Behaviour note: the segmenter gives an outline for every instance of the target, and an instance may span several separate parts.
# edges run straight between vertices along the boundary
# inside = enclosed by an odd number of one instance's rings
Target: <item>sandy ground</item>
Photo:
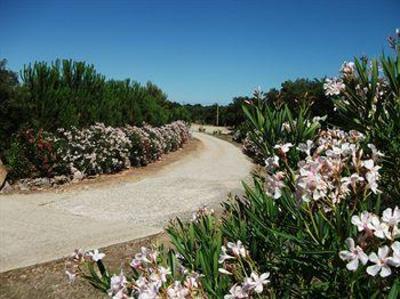
[[[240,193],[241,187],[240,181],[247,178],[253,166],[237,147],[227,142],[204,134],[194,133],[195,137],[201,141],[202,145],[199,149],[147,176],[130,180],[125,179],[111,184],[90,185],[78,190],[71,189],[66,192],[44,192],[29,194],[0,195],[0,272],[44,262],[67,256],[76,248],[88,249],[106,246],[152,235],[159,233],[168,220],[176,216],[187,217],[194,210],[205,204],[214,207],[226,198],[227,192]]]
[[[218,131],[222,134],[230,134],[231,132],[232,131],[228,128],[223,126],[220,126],[206,125],[192,124],[191,127],[192,130],[196,132],[199,132],[199,128],[201,128],[205,129],[205,132],[209,134],[211,134],[216,131]]]

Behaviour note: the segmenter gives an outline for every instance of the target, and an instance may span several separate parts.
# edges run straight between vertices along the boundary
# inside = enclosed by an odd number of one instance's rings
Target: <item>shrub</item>
[[[321,126],[320,121],[325,118],[316,117],[312,118],[307,108],[301,108],[296,118],[288,107],[276,108],[268,104],[263,93],[257,90],[254,94],[254,102],[248,102],[243,105],[243,109],[248,119],[247,125],[248,129],[247,135],[243,143],[243,152],[252,158],[256,163],[263,164],[266,157],[271,156],[275,151],[275,147],[280,144],[289,144],[293,147],[314,137],[317,131]],[[293,156],[289,156],[288,161],[294,166],[298,161],[298,157]]]
[[[174,151],[181,147],[188,141],[189,135],[188,127],[185,123],[178,121],[159,128],[151,127],[147,125],[142,128],[131,126],[116,128],[99,123],[84,129],[73,128],[69,130],[60,129],[55,133],[50,133],[40,130],[35,133],[32,129],[22,132],[12,145],[11,149],[7,152],[5,162],[11,169],[12,178],[31,177],[52,177],[56,175],[71,175],[78,174],[84,176],[115,172],[132,166],[143,166],[160,158],[162,154]],[[23,168],[20,161],[24,161],[25,165]]]
[[[400,60],[400,35],[396,38],[391,38],[391,45],[395,53],[394,58],[383,55],[378,59],[369,60],[365,57],[342,65],[340,78],[327,79],[324,86],[326,94],[334,99],[338,114],[338,118],[329,120],[334,124],[345,129],[355,129],[365,134],[368,141],[376,145],[384,154],[383,164],[384,168],[382,182],[390,195],[400,197],[400,180],[398,180],[398,170],[400,166]]]

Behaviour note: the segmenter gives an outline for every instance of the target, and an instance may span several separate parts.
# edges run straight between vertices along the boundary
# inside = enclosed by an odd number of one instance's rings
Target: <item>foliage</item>
[[[243,151],[252,158],[256,163],[264,164],[265,158],[271,156],[275,151],[275,147],[280,144],[291,144],[291,146],[296,146],[315,136],[317,130],[321,127],[320,122],[321,118],[316,117],[311,119],[310,113],[308,109],[304,107],[300,108],[299,112],[295,116],[286,105],[280,108],[275,108],[269,105],[265,99],[265,94],[257,90],[254,94],[254,101],[248,104],[243,105],[243,110],[248,119],[247,126],[247,136],[243,143]],[[298,157],[293,156],[289,156],[288,161],[294,166],[298,161]]]
[[[267,102],[271,103],[278,108],[285,105],[288,106],[291,111],[295,113],[299,112],[304,107],[308,107],[313,116],[325,115],[332,116],[334,115],[334,108],[333,101],[331,100],[325,95],[323,87],[323,81],[316,79],[312,80],[301,78],[294,81],[289,80],[282,83],[280,90],[275,89],[271,89],[265,94]]]
[[[376,145],[385,155],[383,161],[384,173],[382,183],[386,185],[388,192],[394,196],[400,196],[400,182],[398,178],[398,170],[400,166],[400,59],[400,42],[393,38],[392,43],[395,53],[395,57],[382,55],[378,60],[374,59],[370,61],[365,57],[343,65],[340,79],[327,79],[325,86],[327,95],[335,99],[335,104],[338,111],[338,118],[330,120],[335,124],[346,129],[354,128],[365,134],[370,142]]]

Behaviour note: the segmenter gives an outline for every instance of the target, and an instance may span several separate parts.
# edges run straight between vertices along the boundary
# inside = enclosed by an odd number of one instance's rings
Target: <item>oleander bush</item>
[[[246,137],[243,141],[243,152],[250,157],[257,163],[264,164],[265,158],[271,156],[275,151],[275,147],[279,144],[288,144],[295,146],[315,136],[317,130],[321,127],[321,123],[326,117],[312,117],[308,108],[304,107],[299,108],[299,112],[295,115],[291,111],[287,105],[283,105],[281,108],[277,108],[273,105],[270,105],[265,94],[261,90],[256,90],[253,96],[254,100],[247,105],[243,105],[243,110],[248,119],[247,126],[247,133]],[[294,165],[298,162],[298,157],[291,156],[287,160]]]
[[[400,183],[397,179],[400,166],[400,71],[400,60],[399,56],[400,46],[398,39],[392,37],[391,46],[397,54],[393,57],[383,55],[378,59],[369,60],[365,57],[343,64],[339,78],[327,79],[325,85],[326,94],[334,99],[337,110],[337,118],[330,120],[334,124],[345,129],[355,129],[365,134],[368,141],[375,144],[385,155],[382,161],[383,173],[382,184],[385,184],[389,193],[394,196],[400,196]]]
[[[244,184],[244,195],[231,197],[223,205],[223,216],[219,217],[206,208],[200,209],[189,223],[185,223],[178,219],[171,222],[166,229],[172,244],[171,248],[161,248],[159,252],[144,248],[132,259],[131,270],[111,276],[102,261],[103,255],[97,251],[79,252],[72,257],[66,272],[71,280],[80,275],[113,298],[373,298],[400,298],[400,200],[396,190],[400,177],[395,168],[398,145],[397,117],[400,112],[398,89],[400,85],[400,47],[395,43],[395,58],[382,56],[383,72],[379,77],[378,62],[373,62],[371,68],[360,62],[345,65],[342,71],[346,76],[352,72],[353,79],[327,79],[324,87],[328,96],[336,97],[335,103],[339,117],[336,127],[332,126],[333,120],[328,118],[328,125],[321,125],[321,118],[310,120],[306,110],[300,108],[297,114],[284,107],[273,109],[267,107],[259,95],[243,107],[250,132],[248,139],[264,161],[265,173],[254,175],[252,184]],[[365,82],[362,92],[352,80]],[[382,131],[389,136],[383,137]]]
[[[162,154],[177,150],[190,139],[189,128],[184,122],[177,121],[161,127],[153,127],[146,125],[141,128],[133,126],[127,126],[119,128],[112,127],[99,123],[83,129],[72,128],[69,130],[59,129],[54,133],[47,132],[40,130],[36,132],[32,129],[21,132],[13,141],[11,146],[5,155],[5,163],[10,169],[11,178],[21,178],[50,177],[65,175],[77,178],[115,172],[134,166],[143,166],[160,158]]]

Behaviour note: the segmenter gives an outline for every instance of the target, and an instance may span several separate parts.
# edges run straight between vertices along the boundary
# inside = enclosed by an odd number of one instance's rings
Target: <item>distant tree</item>
[[[266,94],[267,101],[268,101],[279,107],[286,103],[293,112],[298,112],[301,106],[304,105],[310,107],[313,115],[331,115],[334,113],[333,108],[333,102],[325,96],[323,88],[323,81],[316,79],[312,80],[301,78],[294,81],[289,80],[282,83],[280,90],[275,89],[270,89]]]
[[[18,81],[18,75],[7,68],[7,59],[0,59],[0,157],[2,156],[10,138],[10,136],[22,126],[26,120],[25,109],[28,107],[23,105],[24,92],[20,87]]]

